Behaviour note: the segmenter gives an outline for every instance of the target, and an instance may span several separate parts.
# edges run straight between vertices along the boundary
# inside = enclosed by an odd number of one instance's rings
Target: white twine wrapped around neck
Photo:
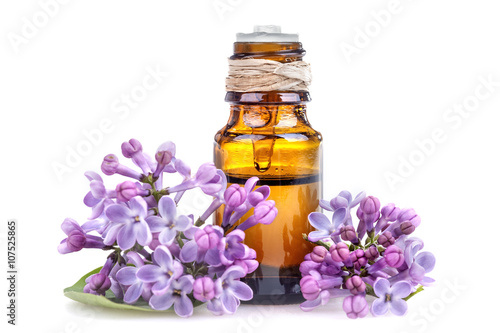
[[[310,65],[303,61],[298,61],[283,63],[277,61],[262,59],[243,59],[235,60],[229,59],[229,71],[226,80],[226,91],[245,92],[268,91],[307,91],[312,79]]]

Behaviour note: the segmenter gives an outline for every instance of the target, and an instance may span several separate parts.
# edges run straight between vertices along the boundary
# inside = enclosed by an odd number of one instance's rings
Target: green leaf
[[[133,305],[127,304],[121,300],[116,298],[114,294],[109,289],[106,293],[106,296],[100,296],[84,293],[83,289],[85,285],[85,279],[91,275],[98,273],[102,267],[99,267],[84,276],[72,286],[64,289],[64,295],[69,298],[82,303],[96,306],[100,306],[108,308],[127,310],[145,311],[152,312],[173,312],[172,310],[158,311],[151,308],[146,301],[141,298]]]

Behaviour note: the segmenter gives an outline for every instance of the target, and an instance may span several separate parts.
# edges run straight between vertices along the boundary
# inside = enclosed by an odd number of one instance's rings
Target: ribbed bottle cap
[[[254,42],[258,43],[267,42],[299,42],[299,38],[298,34],[289,34],[281,33],[281,27],[276,25],[255,25],[253,33],[236,33],[236,42]]]

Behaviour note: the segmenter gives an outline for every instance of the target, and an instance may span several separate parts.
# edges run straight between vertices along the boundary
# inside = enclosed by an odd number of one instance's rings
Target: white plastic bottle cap
[[[255,25],[253,33],[236,33],[236,41],[239,42],[299,42],[299,38],[298,34],[289,34],[281,33],[281,27],[276,25]]]

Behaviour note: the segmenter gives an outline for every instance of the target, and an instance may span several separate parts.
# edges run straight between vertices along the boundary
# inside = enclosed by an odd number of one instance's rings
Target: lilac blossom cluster
[[[338,196],[329,201],[321,200],[320,205],[324,210],[334,212],[331,219],[322,213],[314,212],[308,216],[309,222],[316,230],[303,235],[304,239],[316,244],[312,252],[306,256],[300,267],[302,277],[300,284],[305,301],[300,306],[305,312],[325,304],[332,298],[343,297],[343,309],[350,319],[362,318],[370,312],[376,316],[385,315],[389,310],[396,315],[404,315],[407,311],[407,300],[427,286],[432,284],[435,280],[425,275],[433,270],[436,260],[432,253],[423,251],[423,241],[411,236],[422,220],[413,209],[401,209],[392,204],[381,207],[379,199],[362,192],[353,199],[349,192],[343,190]],[[359,220],[355,227],[350,211],[357,207],[356,214]],[[372,296],[376,298],[370,306],[365,296]]]
[[[235,312],[241,301],[251,300],[254,292],[240,279],[257,269],[256,252],[244,244],[245,230],[257,224],[270,224],[278,214],[273,200],[268,200],[270,189],[267,185],[256,188],[258,177],[249,178],[244,187],[234,184],[227,187],[226,175],[211,163],[202,164],[193,177],[189,166],[176,157],[176,148],[173,142],[166,142],[159,146],[153,159],[143,152],[141,142],[133,139],[121,145],[123,156],[131,160],[141,171],[120,164],[117,156],[112,154],[105,156],[101,166],[102,173],[109,176],[117,174],[133,179],[119,183],[115,189],[107,189],[100,175],[90,171],[84,174],[90,182],[90,190],[84,199],[84,204],[92,209],[90,219],[81,225],[69,218],[62,223],[62,230],[67,236],[57,248],[63,254],[79,251],[84,248],[95,248],[112,252],[99,272],[88,277],[83,292],[103,296],[110,290],[119,299],[128,304],[134,304],[140,300],[148,303],[154,310],[166,310],[172,307],[179,316],[186,317],[193,315],[193,306],[205,302],[209,310],[216,315],[231,314]],[[185,191],[197,188],[214,198],[207,210],[195,221],[193,215],[179,215],[176,208]],[[204,223],[220,206],[224,206],[221,227]],[[178,185],[163,188],[163,176],[176,173],[183,178]],[[236,225],[252,208],[251,215],[244,221]]]

